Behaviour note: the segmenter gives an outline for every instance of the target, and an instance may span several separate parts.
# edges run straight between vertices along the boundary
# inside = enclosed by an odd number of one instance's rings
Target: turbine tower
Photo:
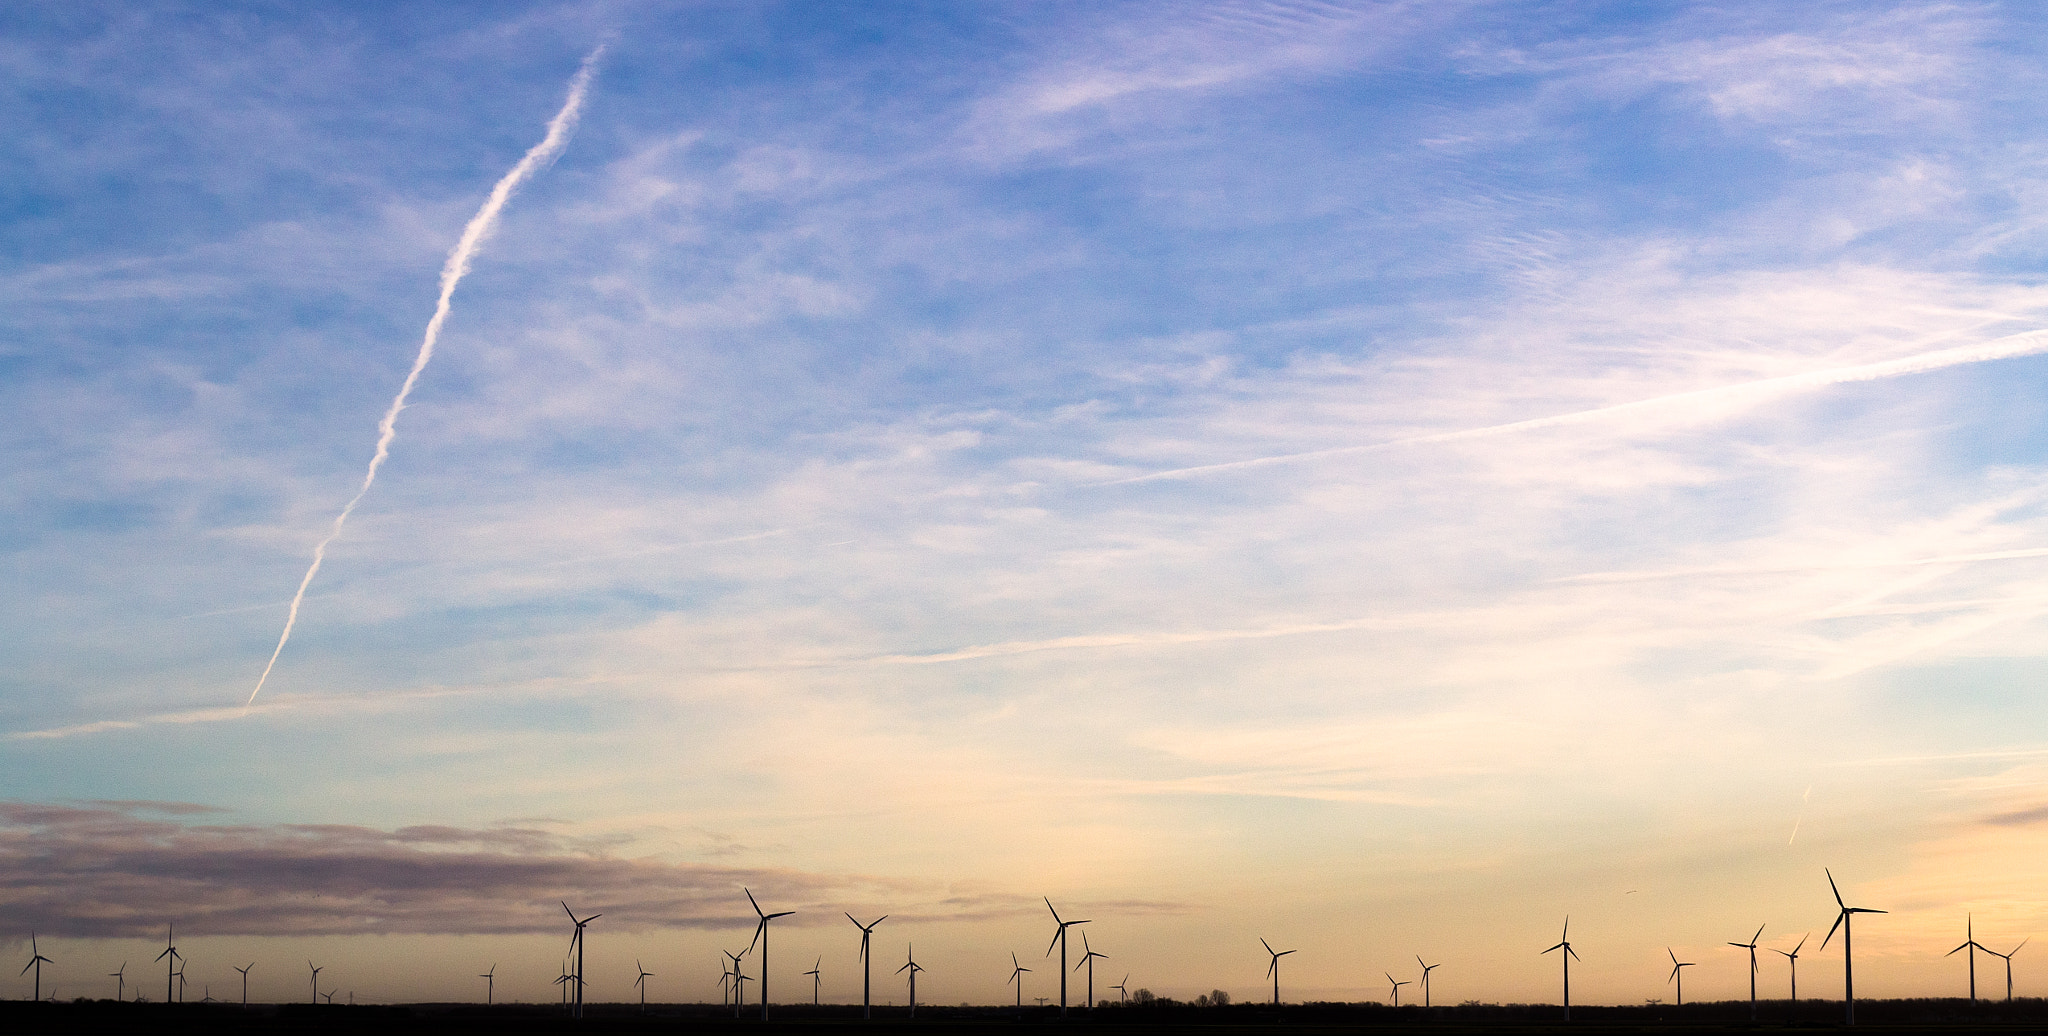
[[[251,964],[245,967],[235,967],[236,970],[242,974],[242,991],[241,1004],[245,1009],[248,1003],[247,994],[248,972],[254,968],[256,962],[251,962]]]
[[[871,1015],[871,974],[870,941],[873,929],[889,915],[884,915],[873,922],[863,925],[847,912],[848,920],[862,930],[859,957],[863,964],[863,1020],[868,1020]]]
[[[787,911],[769,914],[763,912],[749,890],[743,888],[759,919],[756,934],[762,950],[761,976],[759,993],[761,1009],[761,1018],[764,1023],[768,1020],[769,1003],[768,996],[768,968],[769,962],[768,939],[768,923],[774,919],[791,915],[795,911]]]
[[[1070,926],[1089,923],[1087,919],[1071,921],[1061,919],[1056,910],[1050,903],[1049,898],[1044,899],[1058,926],[1055,936],[1046,953],[1049,957],[1054,944],[1060,948],[1060,989],[1059,1000],[1061,1017],[1067,1014],[1067,975],[1068,967],[1067,944],[1067,930]]]
[[[324,968],[314,966],[309,959],[308,964],[311,974],[309,982],[311,990],[310,1003],[317,1005],[319,1002],[318,975]]]
[[[487,982],[487,1006],[490,1006],[494,1000],[494,983],[495,961],[488,971],[477,976],[486,978]]]
[[[1791,1001],[1795,1006],[1798,1001],[1796,979],[1796,962],[1801,948],[1810,936],[1810,932],[1803,935],[1793,951],[1785,951],[1772,948],[1774,952],[1778,952],[1787,957],[1790,968],[1791,986]]]
[[[125,992],[125,967],[127,962],[125,960],[118,971],[114,973],[108,973],[108,977],[117,977],[117,994],[116,1001],[119,1002],[124,998]]]
[[[1757,1020],[1756,980],[1758,971],[1756,956],[1757,945],[1764,925],[1760,925],[1748,943],[1729,942],[1728,945],[1748,949],[1750,961],[1750,1014],[1752,1024]]]
[[[1260,940],[1270,957],[1268,973],[1272,979],[1273,987],[1273,995],[1272,1004],[1277,1009],[1280,1005],[1278,973],[1279,969],[1279,959],[1284,956],[1298,951],[1292,949],[1285,951],[1274,951],[1262,936]]]
[[[1673,951],[1667,946],[1667,953],[1672,961],[1674,966],[1667,981],[1676,983],[1676,1007],[1683,1007],[1682,984],[1682,967],[1696,966],[1696,962],[1682,962],[1678,961]]]
[[[1570,1004],[1569,965],[1572,959],[1579,959],[1568,940],[1569,917],[1566,916],[1562,932],[1560,942],[1542,952],[1545,954],[1562,949],[1561,960],[1563,964],[1563,999],[1564,1021],[1570,1022]]]
[[[743,984],[746,979],[740,966],[741,958],[751,950],[751,944],[747,951],[737,954],[726,951],[722,951],[729,960],[731,970],[727,973],[732,983],[734,1016],[736,1020],[740,1018],[743,1007]]]
[[[1417,955],[1418,964],[1422,967],[1421,987],[1425,997],[1425,1008],[1430,1007],[1430,973],[1442,964],[1426,964],[1421,957]]]
[[[1093,993],[1093,972],[1092,961],[1097,958],[1108,959],[1108,956],[1093,951],[1089,945],[1087,936],[1084,930],[1084,956],[1081,962],[1074,967],[1077,971],[1085,964],[1087,968],[1087,998],[1086,1002],[1091,1012],[1094,1008],[1095,1000]]]
[[[1127,985],[1129,976],[1128,972],[1123,980],[1119,983],[1110,987],[1118,990],[1120,995],[1119,1000],[1119,1005],[1122,1006],[1127,1001]]]
[[[40,1002],[40,986],[41,968],[43,964],[48,963],[55,964],[52,960],[40,954],[35,934],[32,930],[32,958],[24,967],[20,974],[27,974],[32,968],[35,972],[34,985],[34,1000]]]
[[[813,969],[803,974],[814,978],[814,1007],[819,1006],[820,1000],[819,992],[821,981],[822,956],[816,959]]]
[[[1973,929],[1973,915],[1966,915],[1966,941],[1944,956],[1952,956],[1957,952],[1968,951],[1969,995],[1970,1003],[1974,1005],[1977,998],[1975,992],[1974,960],[1976,951],[1984,948],[1974,940]]]
[[[646,1007],[646,1001],[645,978],[652,977],[652,973],[646,972],[640,961],[636,957],[636,968],[638,975],[635,983],[639,990],[640,996],[640,1011],[644,1016]]]
[[[172,1002],[177,962],[179,955],[174,943],[174,923],[167,928],[167,947],[155,960],[163,961],[168,958],[167,965],[166,1003]]]
[[[1009,982],[1016,985],[1017,989],[1016,1005],[1021,1019],[1021,975],[1032,970],[1023,968],[1013,950],[1013,970],[1010,976]]]
[[[1400,980],[1395,980],[1390,972],[1385,974],[1391,985],[1392,1004],[1396,1008],[1400,1007],[1399,996],[1399,989],[1411,982]]]
[[[1851,918],[1854,913],[1884,913],[1888,911],[1865,908],[1851,908],[1846,906],[1832,877],[1831,872],[1823,868],[1840,911],[1833,927],[1823,941],[1823,950],[1838,927],[1843,932],[1844,939],[1845,1025],[1854,1026],[1853,968]]]
[[[2002,954],[1987,948],[1986,952],[2003,959],[2005,963],[2006,985],[2006,1003],[2011,1003],[2013,992],[2013,985],[2011,968],[2013,955],[2029,941],[2030,936],[2012,950]]]
[[[914,1019],[916,1004],[916,978],[918,973],[924,969],[914,961],[914,944],[906,944],[910,947],[907,952],[908,962],[901,968],[897,969],[898,974],[909,971],[909,995],[910,1017]]]
[[[572,1016],[579,1020],[583,1017],[584,981],[584,938],[586,925],[603,915],[597,914],[579,920],[563,900],[561,904],[575,926],[572,938],[572,949],[575,954],[574,984],[573,993],[574,998]]]

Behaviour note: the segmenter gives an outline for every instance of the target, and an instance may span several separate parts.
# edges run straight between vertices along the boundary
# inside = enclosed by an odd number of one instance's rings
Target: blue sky
[[[533,957],[501,993],[551,996],[555,898],[606,911],[618,948],[677,976],[676,999],[710,996],[719,946],[745,937],[743,882],[795,906],[788,962],[837,953],[844,998],[854,948],[832,919],[889,912],[931,955],[923,991],[944,1001],[1005,999],[1008,951],[1043,944],[1041,894],[1095,915],[1097,944],[1161,994],[1259,988],[1263,937],[1292,946],[1289,999],[1381,997],[1379,973],[1419,953],[1445,957],[1443,997],[1525,1001],[1553,995],[1545,947],[1567,911],[1591,960],[1577,990],[1614,1003],[1661,995],[1665,947],[1704,954],[1763,923],[1787,945],[1830,920],[1823,864],[1893,915],[1858,931],[1873,996],[1946,991],[1961,914],[2010,943],[2039,928],[2048,719],[2040,700],[2048,544],[2042,397],[2048,362],[2039,14],[2024,5],[1264,4],[793,5],[588,3],[359,10],[355,5],[24,5],[0,15],[0,241],[0,457],[0,720],[4,866],[151,851],[199,869],[255,858],[235,903],[187,903],[180,923],[217,956],[330,954],[370,999],[464,996],[475,959]],[[375,485],[330,551],[261,700],[243,710],[316,544],[354,490],[434,304],[442,261],[495,182],[537,141],[586,53],[606,46],[572,142],[513,198],[466,279]],[[100,921],[29,882],[8,909],[58,935],[54,957],[117,963],[175,890],[95,885]],[[308,910],[302,857],[454,867],[437,881]],[[525,921],[484,923],[459,891],[486,864]],[[1687,977],[1699,999],[1747,989],[1726,953]],[[373,958],[368,917],[385,917],[420,967]]]

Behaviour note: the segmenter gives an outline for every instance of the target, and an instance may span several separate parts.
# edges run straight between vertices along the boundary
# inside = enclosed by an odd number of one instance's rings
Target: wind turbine
[[[2031,939],[2028,937],[2012,951],[2001,953],[1987,949],[1986,952],[2003,959],[2005,963],[2006,981],[2006,1003],[2010,1003],[2012,998],[2013,986],[2011,967],[2012,962],[2011,958]]]
[[[477,976],[486,978],[487,982],[487,1006],[491,1005],[494,1000],[494,983],[495,961],[488,971]]]
[[[763,912],[749,890],[743,889],[759,918],[756,934],[762,949],[762,956],[760,988],[761,1019],[765,1022],[768,1018],[769,1003],[768,996],[768,924],[774,919],[791,915],[795,911],[787,911],[769,914]]]
[[[125,990],[125,970],[126,962],[125,960],[117,972],[108,974],[108,977],[117,977],[117,995],[116,999],[118,1003],[124,998]]]
[[[916,975],[924,969],[914,961],[914,945],[912,945],[907,954],[909,959],[905,965],[897,970],[898,975],[908,970],[909,974],[909,993],[910,1017],[914,1018],[917,1003],[916,996]]]
[[[1425,1008],[1430,1007],[1430,973],[1442,964],[1426,964],[1418,954],[1416,960],[1422,969],[1421,987],[1425,997]]]
[[[1676,993],[1675,1006],[1683,1007],[1682,984],[1682,967],[1696,966],[1696,962],[1682,962],[1678,961],[1673,951],[1667,946],[1667,952],[1674,965],[1672,972],[1667,981],[1675,982],[1677,989]]]
[[[1756,959],[1757,945],[1764,925],[1760,925],[1750,941],[1746,943],[1731,942],[1727,944],[1739,948],[1745,948],[1749,951],[1750,965],[1750,993],[1751,1021],[1755,1023],[1757,1016],[1756,981],[1758,970]]]
[[[738,954],[727,951],[722,951],[729,960],[730,970],[727,974],[732,983],[733,993],[733,1004],[735,1019],[740,1018],[743,1007],[743,983],[746,979],[740,966],[741,958],[752,949],[750,944],[749,950]]]
[[[320,994],[324,998],[327,1005],[331,1006],[333,1002],[333,997],[338,990],[330,990]]]
[[[639,975],[636,979],[636,985],[639,989],[640,995],[640,1010],[644,1015],[646,1006],[645,985],[645,979],[653,974],[646,972],[640,961],[636,957],[636,969]]]
[[[863,964],[863,1021],[870,1018],[871,961],[869,953],[871,935],[874,928],[889,915],[884,915],[873,922],[863,925],[847,913],[848,919],[862,930],[859,957]]]
[[[1067,1012],[1067,930],[1070,926],[1089,923],[1087,919],[1071,921],[1062,920],[1047,897],[1045,901],[1058,926],[1053,942],[1060,948],[1060,1013],[1063,1018]],[[1053,944],[1049,944],[1047,952],[1049,957]]]
[[[182,963],[175,976],[177,981],[177,988],[176,1003],[184,1003],[183,997],[186,983],[186,976]],[[181,955],[181,960],[189,960],[182,958]]]
[[[247,992],[248,972],[254,968],[256,962],[252,962],[251,964],[245,967],[235,967],[235,969],[242,974],[242,993],[241,1004],[245,1009],[247,1005]]]
[[[1561,960],[1563,964],[1563,998],[1564,1020],[1570,1022],[1569,977],[1569,964],[1572,959],[1579,959],[1568,940],[1569,917],[1567,916],[1562,930],[1560,942],[1542,952],[1545,954],[1562,949]]]
[[[1884,913],[1888,911],[1865,908],[1848,908],[1841,898],[1838,887],[1834,882],[1830,871],[1824,868],[1840,912],[1834,925],[1823,941],[1823,950],[1838,927],[1844,935],[1845,1016],[1847,1025],[1854,1026],[1853,973],[1851,919],[1854,912]]]
[[[1274,951],[1269,944],[1261,937],[1260,941],[1271,957],[1268,972],[1273,981],[1273,1006],[1277,1009],[1280,1005],[1278,974],[1280,958],[1297,951],[1292,949],[1285,951]]]
[[[1120,994],[1119,1003],[1120,1006],[1126,1002],[1127,996],[1127,985],[1129,974],[1127,973],[1123,980],[1119,983],[1110,987],[1118,990]]]
[[[1389,972],[1385,974],[1391,984],[1392,1001],[1395,1008],[1399,1008],[1399,991],[1400,987],[1411,983],[1407,981],[1399,980],[1395,980]]]
[[[168,959],[167,966],[166,1003],[172,1002],[177,960],[179,955],[174,943],[174,923],[167,928],[167,948],[155,959],[160,961]]]
[[[1017,989],[1016,1005],[1021,1017],[1021,976],[1031,970],[1022,967],[1013,950],[1013,970],[1010,976],[1009,982],[1016,985]]]
[[[311,990],[311,997],[310,1002],[317,1005],[319,1001],[318,975],[324,968],[314,966],[309,959],[308,964],[311,974],[309,982]]]
[[[41,966],[45,963],[55,964],[52,960],[40,954],[35,934],[32,930],[32,958],[22,969],[21,974],[26,974],[33,968],[35,973],[34,986],[35,991],[34,1000],[41,1001],[40,988]]]
[[[1976,999],[1975,990],[1974,963],[1975,952],[1984,948],[1974,940],[1973,929],[1973,915],[1966,915],[1966,941],[1944,956],[1951,956],[1957,952],[1969,951],[1968,955],[1969,965],[1969,1001],[1974,1004]]]
[[[1791,1001],[1794,1005],[1798,1002],[1796,980],[1796,962],[1801,948],[1810,936],[1810,932],[1804,935],[1793,951],[1785,951],[1772,948],[1774,952],[1778,952],[1787,957],[1791,976]]]
[[[584,977],[584,938],[586,925],[601,916],[597,913],[579,920],[563,900],[561,904],[575,926],[572,938],[572,947],[576,955],[573,1017],[579,1019],[583,1017]]]
[[[1108,959],[1108,955],[1104,955],[1094,951],[1089,945],[1087,936],[1084,931],[1084,956],[1081,962],[1074,967],[1078,971],[1085,963],[1088,972],[1087,985],[1087,1003],[1091,1012],[1094,1008],[1095,1000],[1093,993],[1093,972],[1092,961],[1097,958]]]
[[[803,974],[814,978],[814,1007],[819,1006],[819,990],[821,982],[821,976],[822,956],[816,959],[813,969]]]

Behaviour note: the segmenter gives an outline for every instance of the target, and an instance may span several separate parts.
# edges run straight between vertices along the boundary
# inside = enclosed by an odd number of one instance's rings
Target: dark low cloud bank
[[[739,890],[746,885],[775,909],[798,909],[794,923],[843,923],[840,910],[887,912],[900,919],[974,920],[1043,910],[1036,898],[1011,894],[981,894],[879,878],[618,858],[538,828],[421,826],[388,831],[345,825],[228,825],[187,822],[216,812],[187,804],[101,802],[78,806],[0,802],[0,912],[12,926],[70,938],[160,936],[169,922],[194,935],[527,934],[558,931],[564,922],[558,900],[567,899],[582,912],[602,912],[615,927],[745,928],[755,921]],[[1173,904],[1129,904],[1124,912],[1174,910]]]

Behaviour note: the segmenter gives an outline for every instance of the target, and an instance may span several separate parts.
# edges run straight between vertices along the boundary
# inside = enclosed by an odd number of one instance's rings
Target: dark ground
[[[595,1004],[579,1024],[554,1005],[421,1004],[402,1006],[255,1005],[119,1003],[105,1000],[62,1003],[0,1002],[0,1035],[39,1036],[103,1033],[173,1036],[187,1032],[240,1036],[307,1033],[382,1036],[493,1034],[619,1034],[691,1032],[712,1036],[848,1036],[915,1031],[926,1036],[1007,1036],[1021,1029],[1080,1028],[1096,1036],[1342,1036],[1360,1031],[1440,1034],[1545,1033],[1567,1028],[1556,1005],[1470,1005],[1429,1008],[1355,1004],[1232,1005],[1220,1008],[1128,1006],[1075,1011],[1062,1023],[1055,1009],[921,1006],[913,1020],[902,1007],[876,1008],[874,1022],[862,1024],[858,1007],[775,1005],[770,1024],[760,1023],[756,1006],[739,1022],[717,1005],[667,1005]],[[1887,1033],[2048,1031],[2048,1001],[2029,997],[2009,1004],[1944,1000],[1858,1001],[1858,1027]],[[1607,1033],[1670,1032],[1705,1034],[1751,1030],[1747,1001],[1696,1004],[1574,1008],[1571,1028]],[[1840,1002],[1761,1003],[1761,1029],[1804,1031],[1841,1028]]]

